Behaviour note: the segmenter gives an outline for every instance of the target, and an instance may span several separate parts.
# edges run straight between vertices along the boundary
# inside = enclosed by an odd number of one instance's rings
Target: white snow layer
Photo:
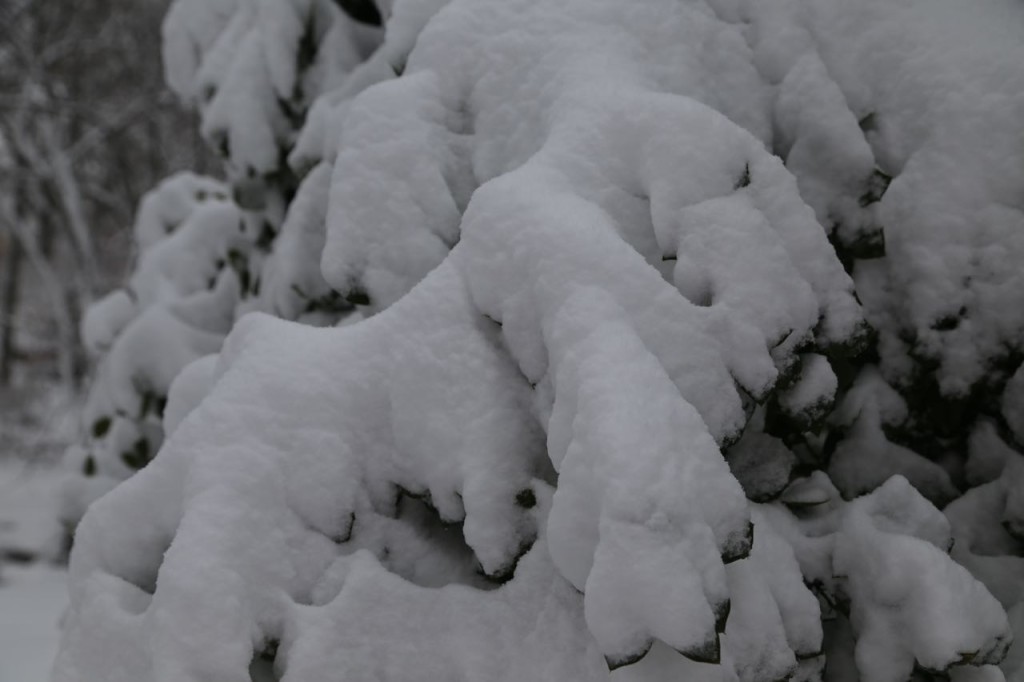
[[[1019,472],[972,455],[977,473],[991,482],[962,497],[947,519],[917,492],[942,504],[958,494],[944,469],[887,441],[883,428],[904,418],[908,408],[890,386],[914,380],[908,352],[935,364],[938,391],[960,396],[1019,339],[1024,324],[1023,149],[1015,142],[1024,107],[1022,13],[1008,2],[784,0],[562,0],[395,0],[386,32],[359,25],[328,0],[175,2],[164,28],[169,82],[182,95],[198,99],[207,137],[227,155],[239,211],[210,186],[184,179],[143,210],[133,320],[121,296],[86,318],[90,346],[109,349],[89,410],[105,448],[130,454],[146,428],[164,431],[139,395],[171,396],[161,424],[170,436],[153,462],[91,507],[80,525],[71,566],[71,604],[55,681],[414,679],[520,680],[819,679],[824,657],[844,635],[856,642],[850,664],[864,680],[904,681],[916,665],[961,679],[998,679],[1013,623],[1023,622],[1019,583],[1005,578],[1024,519]],[[852,275],[879,340],[881,370],[864,370],[831,417],[850,433],[824,473],[790,483],[794,463],[786,444],[751,434],[753,402],[774,401],[786,417],[813,429],[833,407],[839,381],[830,361],[866,341],[865,315],[826,235],[863,254],[877,247],[883,225],[886,259],[858,262]],[[302,182],[268,255],[254,246],[283,154],[288,151]],[[738,440],[743,451],[772,452],[781,464],[750,479],[780,501],[752,506],[719,450]],[[351,326],[321,329],[242,312],[255,309],[295,320],[341,298],[376,314]],[[1005,421],[1018,428],[1020,372],[1002,401]],[[91,461],[102,479],[125,476],[110,457]],[[1004,537],[976,537],[991,516],[1007,521]],[[305,110],[321,94],[302,134],[287,113]],[[1003,669],[1021,675],[1012,652]]]

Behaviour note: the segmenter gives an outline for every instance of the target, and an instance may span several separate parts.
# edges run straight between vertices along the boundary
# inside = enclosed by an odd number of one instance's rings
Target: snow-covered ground
[[[44,682],[49,679],[49,670],[56,652],[58,640],[58,622],[67,602],[66,591],[66,571],[54,567],[36,564],[28,567],[5,566],[0,591],[0,682]]]
[[[51,466],[31,465],[17,459],[0,459],[0,682],[43,682],[49,679],[49,670],[57,648],[59,619],[67,603],[66,571],[50,562],[56,551],[57,532],[56,507],[61,473]],[[23,564],[7,560],[12,555],[36,555],[36,560]]]

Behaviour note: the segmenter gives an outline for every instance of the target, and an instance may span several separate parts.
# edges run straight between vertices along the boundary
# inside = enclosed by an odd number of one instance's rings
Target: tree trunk
[[[72,242],[75,246],[80,266],[75,274],[79,276],[81,295],[90,302],[98,277],[98,266],[86,215],[82,194],[69,158],[61,145],[52,122],[44,119],[40,124],[41,137],[52,174],[52,178],[66,218],[66,223]]]
[[[12,198],[15,204],[8,217],[9,231],[13,231],[15,237],[28,261],[37,272],[51,302],[54,318],[57,328],[57,342],[58,368],[62,381],[67,388],[74,389],[76,382],[75,360],[77,340],[75,319],[73,311],[70,307],[61,276],[43,254],[39,241],[40,228],[35,216],[22,214],[24,199],[19,193],[22,188],[18,188]]]
[[[9,385],[13,361],[13,349],[15,325],[15,317],[19,296],[21,262],[23,255],[21,244],[14,236],[13,230],[6,230],[8,237],[0,271],[0,386]]]

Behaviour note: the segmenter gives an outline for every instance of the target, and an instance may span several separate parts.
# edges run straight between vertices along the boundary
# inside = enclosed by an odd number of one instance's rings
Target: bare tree
[[[191,129],[190,115],[180,110],[164,88],[158,36],[165,0],[83,0],[71,8],[58,0],[13,0],[0,4],[0,146],[5,150],[0,167],[0,193],[9,198],[0,205],[0,321],[0,386],[10,380],[12,364],[20,357],[16,332],[20,306],[27,305],[22,282],[29,272],[39,280],[52,331],[49,355],[63,382],[75,385],[83,367],[77,331],[78,316],[99,291],[108,288],[124,269],[130,241],[124,237],[136,204],[143,191],[174,167],[195,166],[195,146],[175,139],[181,130]]]

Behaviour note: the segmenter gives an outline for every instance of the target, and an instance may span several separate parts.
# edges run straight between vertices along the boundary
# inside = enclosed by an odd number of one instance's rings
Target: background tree
[[[126,229],[142,193],[173,167],[202,167],[206,163],[189,115],[166,93],[159,56],[158,28],[167,3],[158,1],[89,0],[70,9],[56,0],[15,0],[0,7],[0,139],[4,154],[0,167],[0,247],[3,253],[0,349],[0,383],[8,383],[19,359],[56,370],[63,384],[74,387],[85,369],[78,331],[79,314],[98,294],[119,280],[131,251]]]

